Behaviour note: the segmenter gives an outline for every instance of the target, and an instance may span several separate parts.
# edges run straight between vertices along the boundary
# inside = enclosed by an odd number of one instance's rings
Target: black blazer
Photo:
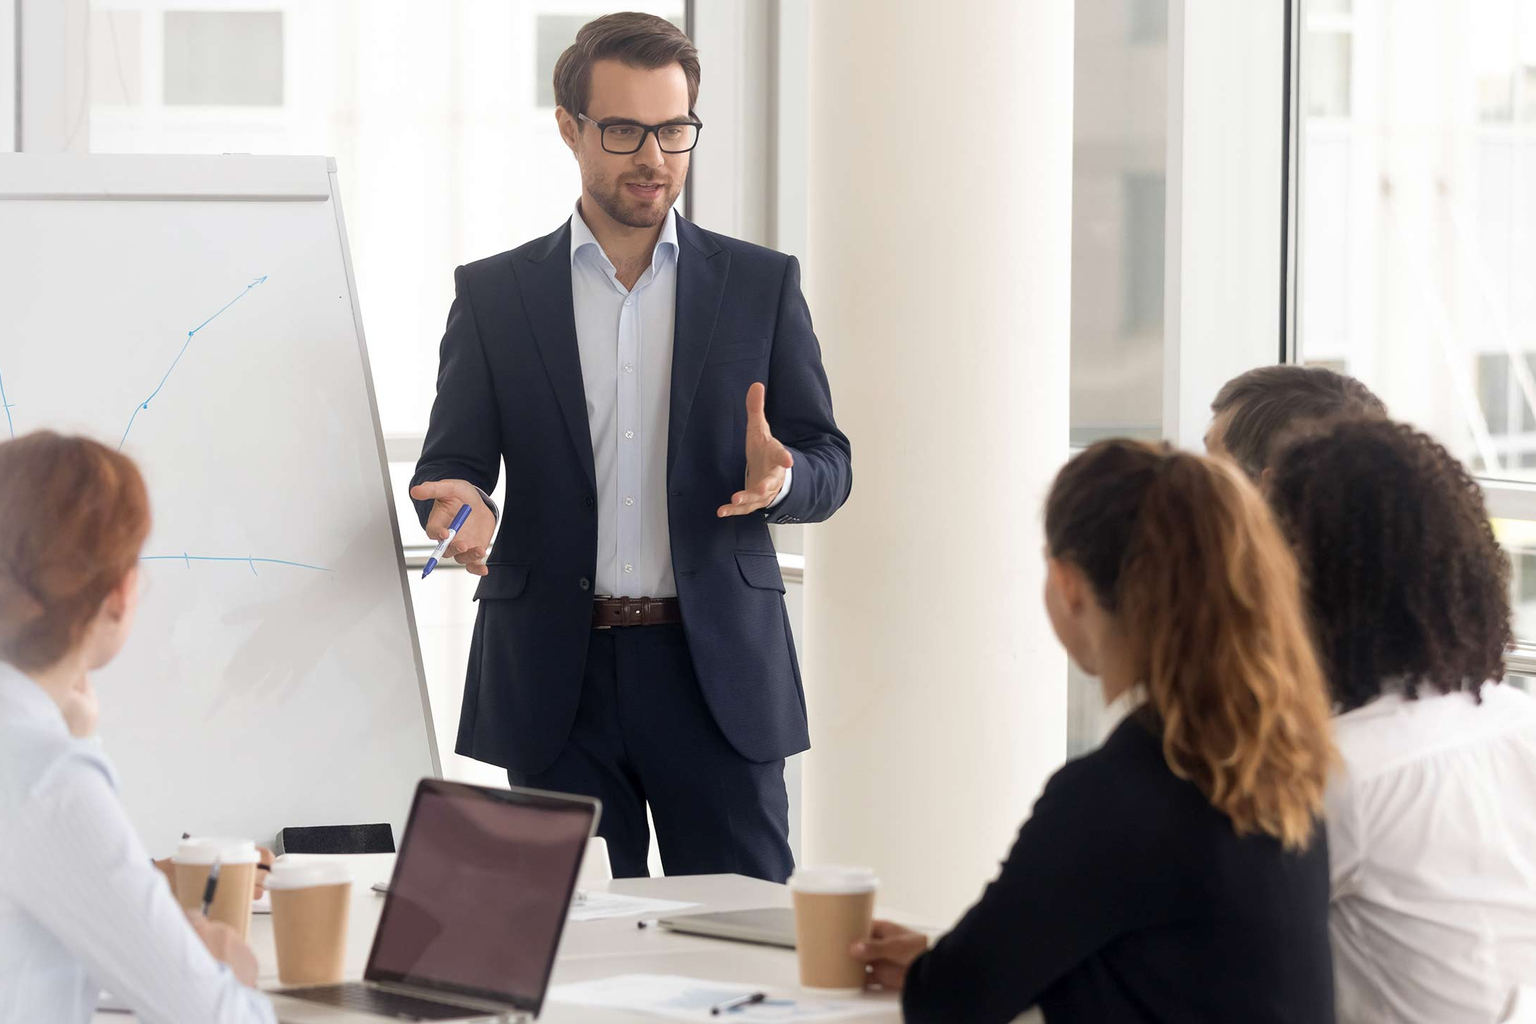
[[[1322,825],[1307,852],[1293,855],[1267,836],[1237,837],[1228,818],[1213,808],[1192,783],[1176,778],[1164,759],[1155,721],[1145,709],[1120,725],[1102,748],[1067,764],[1050,779],[997,878],[953,930],[912,965],[902,999],[907,1022],[1005,1022],[1038,1003],[1048,1022],[1201,1024],[1331,1024],[1334,1017],[1328,922],[1329,879],[1327,845]]]
[[[834,422],[830,392],[794,257],[702,230],[678,217],[679,252],[666,481],[672,560],[688,643],[704,695],[727,739],[748,760],[768,762],[809,747],[803,691],[782,595],[784,586],[767,525],[824,521],[844,503],[851,489],[851,446]],[[413,483],[460,477],[490,493],[504,460],[509,484],[487,575],[481,581],[456,751],[531,775],[548,768],[563,747],[577,709],[589,639],[597,540],[596,480],[574,317],[568,223],[549,236],[455,270],[456,293],[441,346],[437,396]],[[791,492],[772,512],[719,520],[715,510],[744,485],[745,395],[754,381],[767,384],[766,413],[774,433],[794,454]],[[417,510],[424,524],[432,503],[420,502]]]

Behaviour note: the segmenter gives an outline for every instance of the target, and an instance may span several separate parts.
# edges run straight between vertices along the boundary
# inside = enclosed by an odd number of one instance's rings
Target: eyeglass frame
[[[661,152],[668,155],[679,155],[689,153],[697,146],[704,125],[696,116],[690,115],[690,119],[685,121],[673,121],[652,125],[646,125],[631,120],[619,119],[601,122],[594,120],[584,113],[578,113],[577,118],[590,124],[599,130],[599,139],[604,151],[613,155],[632,155],[643,149],[649,136],[655,135]],[[640,128],[645,130],[634,150],[620,152],[607,149],[604,138],[606,128],[621,126]],[[666,150],[660,143],[659,129],[663,127],[677,127],[690,125],[696,129],[693,143],[687,150]]]

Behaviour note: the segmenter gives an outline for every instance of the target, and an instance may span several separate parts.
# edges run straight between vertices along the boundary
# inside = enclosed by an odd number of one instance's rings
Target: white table
[[[633,973],[685,975],[713,981],[742,982],[789,988],[797,984],[797,963],[793,951],[681,935],[654,928],[638,929],[636,917],[567,923],[551,985]],[[588,885],[593,890],[702,904],[689,912],[724,911],[791,905],[787,888],[734,874],[619,880]],[[374,882],[389,880],[395,856],[386,854],[349,857],[355,876],[349,922],[346,972],[349,979],[362,977],[384,900],[369,889]],[[639,1015],[564,1005],[547,1001],[538,1020],[555,1024],[612,1024],[656,1019]],[[271,919],[268,914],[253,917],[249,939],[260,964],[259,984],[266,988],[278,985]],[[902,1018],[894,995],[874,994],[865,997],[883,1009],[859,1020],[877,1024],[892,1024]],[[95,1018],[101,1024],[120,1024],[132,1018],[101,1014]]]

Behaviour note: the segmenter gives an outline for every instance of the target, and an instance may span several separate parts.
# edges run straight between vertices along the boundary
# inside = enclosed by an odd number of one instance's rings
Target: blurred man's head
[[[1248,371],[1225,384],[1212,403],[1213,420],[1204,440],[1208,451],[1231,458],[1254,480],[1260,479],[1277,451],[1276,442],[1310,426],[1337,419],[1386,417],[1386,405],[1360,381],[1320,366],[1276,365]]]
[[[579,162],[583,186],[583,213],[589,220],[598,213],[587,208],[593,205],[619,225],[634,228],[654,227],[661,223],[683,189],[700,126],[693,112],[699,88],[700,69],[697,51],[686,35],[668,20],[648,14],[622,13],[599,18],[582,27],[572,45],[559,58],[554,73],[557,121],[563,138]]]

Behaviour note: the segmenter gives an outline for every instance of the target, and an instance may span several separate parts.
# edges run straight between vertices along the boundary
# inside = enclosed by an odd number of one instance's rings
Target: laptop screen
[[[595,801],[521,791],[505,791],[425,779],[419,784],[369,961],[366,979],[421,986],[506,1003],[537,1013],[549,979],[584,849],[599,810]]]

